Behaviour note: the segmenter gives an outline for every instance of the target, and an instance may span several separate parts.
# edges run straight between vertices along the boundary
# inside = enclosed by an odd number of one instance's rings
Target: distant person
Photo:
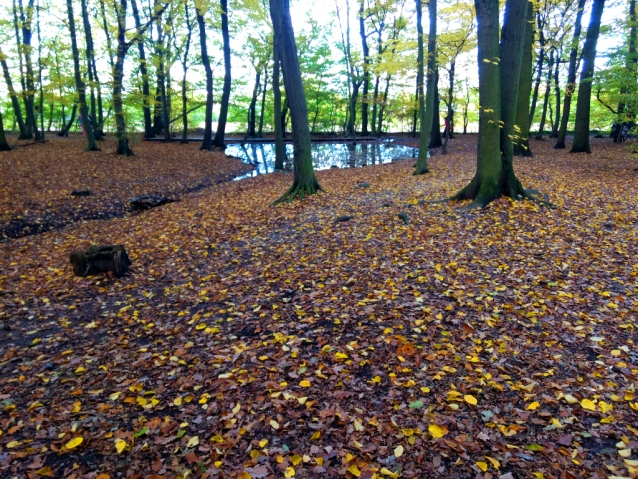
[[[82,119],[82,115],[80,114],[78,115],[78,119],[77,121],[79,125],[80,125],[82,130],[83,136],[86,136],[86,132]],[[89,124],[93,125],[93,120],[90,114],[86,117],[88,118]]]
[[[444,130],[443,135],[444,139],[449,134],[449,138],[453,138],[451,128],[450,117],[446,116],[444,120]]]

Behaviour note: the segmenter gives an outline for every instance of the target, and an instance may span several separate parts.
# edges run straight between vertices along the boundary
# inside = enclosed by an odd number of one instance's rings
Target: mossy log
[[[102,273],[112,272],[118,278],[122,277],[128,272],[131,262],[123,245],[113,245],[101,246],[93,245],[85,250],[76,250],[71,253],[70,257],[70,261],[73,267],[73,271],[76,276],[85,277]]]

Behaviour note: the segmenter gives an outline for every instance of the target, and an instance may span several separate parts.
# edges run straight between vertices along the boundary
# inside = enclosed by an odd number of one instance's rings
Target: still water
[[[313,143],[312,148],[312,153],[314,169],[319,170],[334,168],[352,168],[386,163],[390,163],[394,160],[410,158],[417,158],[419,149],[395,144],[389,142],[370,144],[365,143],[354,145],[350,143]],[[255,166],[254,170],[245,175],[239,176],[236,180],[274,172],[275,156],[274,143],[252,144],[241,145],[235,144],[227,146],[225,153],[241,159],[245,162]],[[286,144],[286,156],[285,169],[292,170],[293,152],[293,144]]]

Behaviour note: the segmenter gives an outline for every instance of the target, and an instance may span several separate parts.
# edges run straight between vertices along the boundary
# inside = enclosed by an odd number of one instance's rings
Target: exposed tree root
[[[442,204],[452,202],[469,200],[473,202],[461,209],[468,210],[481,209],[486,207],[493,201],[499,197],[493,194],[479,193],[475,195],[469,195],[474,188],[471,182],[468,186],[453,196],[439,200],[422,200],[419,204]],[[499,195],[509,197],[516,201],[524,200],[528,200],[548,208],[555,209],[555,205],[549,201],[549,196],[536,189],[524,189],[516,194],[505,194]]]
[[[292,187],[278,199],[271,204],[272,207],[282,203],[290,203],[298,197],[301,201],[307,196],[318,194],[319,191],[324,191],[317,181],[315,180],[309,183],[305,182],[304,183],[296,181],[294,182]]]

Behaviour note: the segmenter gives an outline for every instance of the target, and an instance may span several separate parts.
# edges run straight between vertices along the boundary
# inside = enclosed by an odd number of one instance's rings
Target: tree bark
[[[213,75],[209,57],[207,51],[207,41],[205,21],[203,14],[196,5],[196,17],[199,29],[200,44],[202,63],[204,67],[206,76],[206,89],[207,95],[206,99],[205,120],[204,136],[201,148],[201,150],[211,150],[213,144],[212,127],[213,101]]]
[[[369,108],[368,100],[370,81],[370,56],[365,29],[364,14],[364,0],[360,0],[359,18],[360,36],[361,36],[363,56],[363,80],[362,103],[362,136],[368,136],[369,134],[368,126],[369,120],[368,116]]]
[[[308,121],[308,114],[294,33],[290,13],[289,0],[270,0],[270,12],[283,66],[284,82],[289,103],[292,122],[294,150],[294,181],[292,186],[276,203],[285,201],[289,202],[298,197],[302,199],[307,195],[316,194],[321,188],[315,176],[312,161],[310,132]]]
[[[519,33],[524,30],[529,0],[506,0],[505,20],[499,48],[499,7],[498,0],[475,0],[478,28],[479,95],[480,99],[478,157],[476,174],[471,183],[451,199],[456,200],[472,199],[469,209],[486,207],[493,200],[503,195],[516,199],[525,198],[527,194],[514,174],[512,140],[517,101],[524,36]]]
[[[6,57],[0,49],[0,63],[2,67],[4,77],[9,95],[11,100],[15,118],[19,129],[19,139],[29,139],[27,129],[24,121],[18,95],[13,86],[10,72],[6,61]]]
[[[517,98],[516,117],[514,129],[514,136],[515,134],[513,149],[515,156],[524,157],[532,157],[533,155],[529,145],[529,140],[530,124],[529,120],[530,104],[530,95],[532,87],[533,59],[534,28],[535,24],[534,19],[534,7],[531,1],[527,8],[527,18],[524,28],[524,33],[523,46],[519,84],[519,93]]]
[[[554,71],[554,81],[555,103],[555,109],[556,111],[555,120],[552,125],[552,131],[550,137],[553,138],[557,138],[560,121],[561,97],[560,82],[560,57],[563,55],[556,52],[556,61]]]
[[[430,143],[434,112],[435,108],[434,102],[436,85],[435,84],[437,19],[437,4],[436,0],[429,0],[428,4],[429,12],[429,28],[427,58],[427,76],[424,70],[425,56],[423,41],[422,14],[422,0],[416,0],[417,18],[418,50],[418,64],[419,72],[418,77],[422,79],[427,77],[427,83],[425,95],[423,93],[423,81],[419,86],[420,135],[418,160],[413,175],[427,174],[429,170],[427,161],[428,147]]]
[[[435,78],[433,111],[432,126],[431,134],[430,139],[429,148],[437,148],[442,146],[442,141],[440,123],[440,101],[438,85],[439,75],[438,71],[438,67],[439,66],[435,65]]]
[[[391,77],[389,74],[386,79],[386,84],[383,97],[382,103],[380,104],[378,117],[377,132],[377,137],[380,138],[382,134],[382,130],[384,117],[385,108],[389,92]]]
[[[10,151],[11,147],[7,141],[5,133],[4,128],[2,113],[0,110],[0,151]]]
[[[263,136],[263,128],[265,108],[266,96],[267,92],[268,80],[268,75],[267,64],[264,67],[264,84],[262,92],[262,97],[261,102],[260,113],[259,126],[257,132],[257,137],[260,138]]]
[[[100,89],[97,77],[97,72],[95,66],[95,53],[91,25],[87,5],[87,0],[81,0],[81,6],[86,46],[86,50],[87,70],[89,78],[90,96],[90,103],[91,107],[90,112],[95,139],[102,139],[101,131],[96,129],[98,114],[97,100],[95,91]]]
[[[260,93],[261,85],[261,70],[260,66],[257,66],[256,71],[256,76],[255,83],[251,100],[249,107],[248,124],[248,136],[252,137],[256,137],[256,107],[258,98]]]
[[[35,93],[34,74],[31,53],[32,47],[31,42],[32,36],[32,32],[31,28],[34,8],[34,0],[30,0],[27,8],[26,17],[22,4],[22,0],[18,0],[20,13],[22,40],[21,50],[24,57],[26,72],[26,77],[25,82],[27,90],[23,92],[27,119],[27,127],[30,128],[34,135],[34,139],[38,141],[41,139],[37,124],[35,109]]]
[[[142,106],[144,122],[144,138],[146,139],[155,138],[155,133],[153,127],[153,122],[151,113],[149,76],[148,72],[146,55],[144,43],[141,39],[138,43],[138,49],[142,87],[142,92],[143,96],[142,101]],[[132,10],[137,31],[141,30],[141,22],[136,0],[131,0]]]
[[[551,83],[553,71],[555,55],[555,50],[551,50],[548,66],[547,77],[545,87],[543,106],[541,117],[539,125],[539,129],[535,137],[538,141],[543,139],[543,132],[546,120],[547,110],[549,102],[551,91]]]
[[[273,34],[273,62],[274,60],[272,86],[273,90],[274,104],[273,106],[274,114],[275,150],[275,171],[280,171],[284,169],[285,149],[283,141],[283,137],[282,114],[280,80],[280,57],[279,44],[277,40],[277,36]]]
[[[605,0],[593,0],[593,4],[590,21],[582,54],[583,58],[583,67],[581,73],[579,85],[574,134],[574,138],[570,153],[582,152],[591,153],[589,138],[590,108],[591,94],[597,43]]]
[[[535,79],[534,89],[531,106],[529,113],[529,128],[531,128],[535,114],[539,90],[542,77],[543,66],[545,57],[545,38],[539,12],[537,12],[537,23],[539,34],[539,52],[536,81]]]
[[[66,0],[73,60],[76,89],[78,93],[80,114],[82,121],[83,129],[86,135],[87,141],[87,146],[86,151],[100,151],[97,145],[95,138],[92,124],[89,118],[89,113],[86,101],[86,86],[81,76],[79,56],[79,51],[78,51],[72,0]]]
[[[223,43],[223,50],[225,74],[218,122],[218,126],[214,140],[213,145],[220,148],[225,148],[224,138],[228,114],[229,101],[231,90],[231,59],[230,38],[228,22],[228,0],[220,0],[221,10],[221,20]]]

